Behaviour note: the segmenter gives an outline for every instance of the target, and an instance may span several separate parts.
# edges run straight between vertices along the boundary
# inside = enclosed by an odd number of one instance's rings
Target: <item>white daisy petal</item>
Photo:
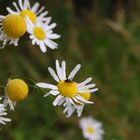
[[[5,122],[10,122],[12,120],[10,119],[5,117],[7,114],[6,110],[4,106],[4,104],[0,104],[0,123],[4,125],[7,123]],[[0,100],[1,100],[1,99],[0,98]]]
[[[56,49],[58,45],[56,42],[55,42],[49,39],[47,40],[54,46],[55,46]]]
[[[62,61],[62,66],[61,70],[62,72],[62,76],[63,80],[66,80],[66,62],[64,61]]]
[[[49,17],[45,18],[44,22],[45,20],[45,25],[51,24],[50,23],[52,18],[50,17]]]
[[[80,83],[78,83],[78,87],[85,85],[93,80],[92,79],[90,76],[89,78],[88,78],[82,82]]]
[[[13,14],[17,14],[18,13],[14,11],[8,7],[6,8],[9,13]]]
[[[34,39],[34,35],[30,35],[30,39]]]
[[[50,91],[49,93],[47,93],[42,97],[46,97],[50,95],[51,95]]]
[[[19,6],[21,9],[24,9],[23,5],[22,0],[18,0]]]
[[[59,65],[59,61],[57,59],[56,62],[56,68],[57,74],[60,80],[64,79],[62,77],[61,69]]]
[[[54,79],[55,81],[59,82],[60,81],[58,77],[55,73],[53,69],[49,67],[48,66],[48,70]]]
[[[71,98],[77,103],[81,105],[85,104],[80,101],[76,99],[76,97]]]
[[[12,119],[1,117],[0,116],[0,120],[3,124],[7,124],[4,122],[10,122],[11,120]],[[1,112],[0,115],[1,116],[2,116]]]
[[[55,90],[51,90],[51,91],[47,93],[42,97],[46,97],[50,95],[51,95],[55,96],[59,94],[59,91]]]
[[[35,32],[33,31],[35,26],[34,24],[33,24],[28,16],[26,16],[26,19],[25,17],[27,24],[27,31],[30,31]],[[31,32],[29,32],[29,33],[30,33]]]
[[[54,101],[53,104],[55,107],[63,97],[64,98],[63,96],[59,95],[58,95]]]
[[[4,100],[4,104],[3,102],[5,108],[9,105],[11,111],[12,109],[14,112],[14,107],[16,104],[16,102],[12,101],[6,94],[6,96]]]
[[[65,107],[65,109],[63,111],[64,115],[67,111],[67,107]]]
[[[50,34],[49,37],[49,39],[56,39],[60,38],[60,35],[56,34]]]
[[[68,112],[67,117],[70,117],[72,114],[73,113],[71,104],[69,98],[66,97],[66,105],[68,109],[68,110],[67,114]]]
[[[77,106],[76,111],[77,109],[77,115],[79,118],[82,114],[84,107],[84,105],[79,105],[81,106]]]
[[[98,91],[98,88],[94,88],[96,89],[87,90],[83,90],[79,91],[81,90],[77,91],[80,93],[84,93],[88,92],[92,93],[93,92]]]
[[[58,106],[62,105],[65,101],[65,98],[63,98],[59,101]]]
[[[93,102],[85,100],[83,97],[79,96],[75,97],[80,101],[84,103],[91,104],[93,104]]]
[[[18,13],[19,11],[20,13],[20,10],[15,2],[13,2],[13,4],[15,7]]]
[[[24,0],[24,9],[30,9],[30,5],[29,0]]]
[[[81,64],[80,64],[76,65],[76,66],[72,71],[69,76],[68,79],[73,79],[76,74],[79,70],[81,66]]]
[[[57,86],[51,84],[43,83],[37,83],[36,85],[43,88],[56,89],[57,89]]]
[[[36,2],[31,9],[31,11],[37,12],[38,9],[40,5],[38,2]]]
[[[86,90],[90,88],[92,88],[96,86],[95,84],[90,84],[79,88],[79,90]]]
[[[50,91],[51,95],[55,96],[59,94],[59,91],[57,90],[52,90]]]
[[[48,13],[48,11],[43,12],[41,15],[40,13],[40,18],[41,18],[47,15]]]
[[[35,38],[33,41],[32,39],[32,43],[34,46],[36,42]]]
[[[48,38],[47,40],[46,38],[45,43],[48,47],[52,49],[56,49],[58,47],[53,44],[53,42],[52,44]]]
[[[40,10],[35,13],[38,15],[46,8],[44,6],[40,8]]]
[[[47,49],[44,43],[42,42],[40,42],[40,45],[39,45],[42,52],[44,53],[48,50]]]
[[[56,27],[57,24],[56,23],[52,23],[52,24],[46,27],[46,31],[50,30]]]

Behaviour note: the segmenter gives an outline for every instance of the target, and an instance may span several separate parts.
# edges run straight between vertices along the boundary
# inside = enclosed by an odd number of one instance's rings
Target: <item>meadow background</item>
[[[47,70],[48,66],[54,67],[55,59],[66,60],[67,64],[67,73],[78,63],[82,63],[82,68],[76,76],[75,81],[81,81],[88,77],[92,76],[94,81],[99,89],[99,91],[93,94],[91,100],[96,103],[93,105],[87,105],[85,108],[82,116],[92,116],[103,123],[103,126],[105,131],[104,140],[140,140],[140,1],[138,0],[50,0],[38,0],[42,6],[46,6],[46,9],[49,10],[49,16],[52,16],[52,21],[57,23],[57,26],[54,31],[61,34],[61,38],[57,41],[59,44],[59,49],[55,50],[48,49],[47,53],[43,54],[40,50],[38,46],[32,46],[31,42],[26,35],[20,41],[18,47],[11,46],[7,46],[2,50],[0,50],[0,85],[6,85],[8,78],[18,77],[24,79],[30,84],[30,92],[27,99],[18,103],[14,112],[9,112],[9,116],[13,121],[5,126],[1,126],[2,130],[0,132],[0,140],[67,140],[84,140],[81,130],[79,127],[79,119],[74,115],[68,119],[62,114],[62,107],[53,107],[52,102],[54,99],[53,97],[43,98],[44,93],[39,89],[32,87],[33,83],[32,80],[39,82],[42,81],[55,83]],[[12,5],[13,0],[0,0],[0,15],[7,15],[6,6],[14,7]],[[0,94],[3,95],[4,91],[3,87],[1,86],[0,90]],[[33,0],[30,2],[33,3],[37,1]]]

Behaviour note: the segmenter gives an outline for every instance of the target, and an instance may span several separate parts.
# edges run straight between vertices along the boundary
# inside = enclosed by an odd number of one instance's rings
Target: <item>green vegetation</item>
[[[30,92],[27,99],[18,103],[14,112],[9,112],[9,117],[12,118],[12,122],[6,125],[1,127],[0,136],[0,140],[72,140],[84,140],[81,130],[79,127],[79,119],[74,115],[68,119],[62,114],[62,107],[53,107],[52,102],[54,99],[53,97],[43,98],[44,92],[37,88],[33,87],[33,83],[42,81],[47,82],[54,82],[47,70],[48,66],[54,67],[55,59],[66,60],[68,69],[67,70],[68,73],[76,64],[81,63],[82,67],[78,74],[76,76],[74,80],[81,81],[88,77],[92,76],[94,81],[99,89],[100,90],[93,95],[91,100],[96,103],[93,105],[87,105],[84,110],[83,116],[92,116],[103,123],[105,131],[104,140],[140,140],[140,55],[140,1],[138,0],[133,1],[101,0],[77,0],[69,1],[55,0],[51,1],[47,0],[39,1],[41,4],[46,6],[49,11],[49,16],[53,16],[52,21],[57,23],[55,30],[57,33],[61,34],[61,38],[57,41],[59,44],[59,49],[55,50],[49,50],[44,55],[37,46],[32,46],[30,39],[21,39],[18,47],[11,46],[7,46],[2,50],[0,50],[0,85],[5,85],[8,79],[8,78],[17,77],[25,79],[30,84]],[[0,3],[1,7],[10,6],[12,1],[1,1]],[[2,96],[5,90],[1,86],[0,93]],[[1,9],[1,14],[7,14],[2,8]]]

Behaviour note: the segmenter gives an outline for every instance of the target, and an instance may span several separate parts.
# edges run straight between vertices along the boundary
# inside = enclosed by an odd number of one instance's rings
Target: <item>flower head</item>
[[[6,109],[5,109],[3,104],[0,104],[0,123],[5,125],[7,123],[5,122],[10,122],[11,120],[11,119],[3,117],[6,115],[7,115]],[[2,99],[1,97],[0,100]]]
[[[40,21],[39,21],[35,24],[32,23],[29,18],[27,18],[28,26],[27,30],[30,35],[30,39],[32,39],[32,44],[35,45],[35,44],[39,45],[40,48],[43,53],[45,53],[47,51],[47,47],[49,47],[51,49],[56,49],[57,47],[57,43],[56,43],[53,41],[51,40],[56,39],[60,38],[60,35],[53,33],[52,29],[56,26],[56,23],[53,23],[49,25],[49,24],[51,20],[51,18],[47,18],[49,19],[44,23]]]
[[[97,121],[91,117],[84,117],[86,118],[82,118],[80,121],[80,126],[83,132],[84,137],[90,140],[102,140],[103,139],[104,131],[102,127],[102,123],[101,123]]]
[[[20,37],[21,37],[25,34],[26,30],[27,29],[25,20],[21,16],[13,14],[10,14],[6,16],[0,16],[0,40],[3,41],[3,45],[2,49],[6,44],[8,41],[10,45],[11,44],[14,44],[16,46],[18,45],[18,41]]]
[[[11,79],[13,80],[9,80],[5,89],[5,96],[6,96],[4,101],[4,105],[7,106],[9,104],[11,110],[14,110],[14,106],[16,105],[16,102],[22,100],[26,98],[28,94],[28,86],[23,80],[19,79]]]
[[[15,8],[15,10],[10,9],[12,8],[7,7],[7,11],[11,14],[16,14],[21,16],[25,18],[27,16],[29,17],[32,22],[32,23],[36,23],[37,19],[40,19],[42,21],[46,21],[46,17],[45,17],[48,13],[48,11],[44,11],[45,9],[45,7],[40,7],[40,4],[37,2],[31,7],[29,0],[18,0],[18,4],[17,5],[14,1],[13,4]]]
[[[94,92],[98,90],[97,88],[92,88],[95,87],[95,84],[91,84],[84,86],[83,85],[83,84],[87,84],[89,80],[89,78],[83,82],[82,83],[78,83],[74,81],[73,80],[73,79],[75,75],[79,70],[81,66],[80,64],[76,65],[76,66],[72,71],[68,77],[67,79],[66,74],[66,62],[64,61],[62,61],[62,65],[60,67],[58,59],[57,61],[56,59],[56,67],[57,75],[55,72],[52,68],[49,67],[48,69],[50,73],[54,79],[54,80],[58,82],[58,83],[59,84],[55,85],[44,83],[37,83],[37,86],[44,88],[46,88],[51,89],[49,93],[45,94],[44,98],[45,97],[51,94],[52,95],[57,96],[53,103],[54,106],[58,105],[62,105],[65,107],[64,112],[65,113],[67,113],[67,117],[70,117],[75,110],[75,106],[76,107],[80,105],[78,104],[83,105],[87,103],[90,104],[94,103],[87,100],[82,96],[79,94],[83,94],[87,92]],[[91,77],[90,79],[92,79]]]

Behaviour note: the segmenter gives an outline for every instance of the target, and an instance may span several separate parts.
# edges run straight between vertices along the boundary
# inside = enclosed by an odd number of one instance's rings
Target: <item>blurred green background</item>
[[[102,122],[105,130],[104,140],[140,140],[140,1],[138,0],[51,0],[37,0],[41,3],[42,7],[44,5],[49,12],[48,16],[52,16],[52,21],[57,23],[57,26],[54,31],[61,34],[61,38],[55,42],[59,42],[59,49],[55,50],[48,49],[47,53],[43,54],[37,46],[32,46],[27,34],[20,41],[18,47],[11,46],[7,46],[2,50],[0,50],[0,85],[5,85],[8,79],[12,77],[19,77],[25,79],[31,86],[32,84],[26,79],[32,79],[38,82],[42,81],[55,83],[47,70],[48,66],[54,67],[55,59],[66,60],[67,64],[67,74],[78,63],[82,63],[82,68],[76,76],[75,81],[81,81],[88,77],[92,76],[94,81],[99,89],[99,91],[93,95],[91,100],[95,102],[94,106],[88,104],[85,108],[82,116],[92,116]],[[14,112],[9,112],[9,116],[13,120],[5,126],[1,126],[2,130],[0,132],[0,140],[67,140],[84,140],[81,130],[79,127],[79,119],[74,115],[68,119],[62,114],[63,107],[53,107],[52,102],[55,98],[43,98],[44,93],[40,90],[30,86],[30,92],[27,99],[18,103]],[[1,15],[7,15],[6,8],[8,6],[12,7],[12,0],[8,1],[2,0],[0,2],[0,9]],[[1,95],[4,95],[4,89],[0,88]],[[32,4],[37,1],[31,0]]]

